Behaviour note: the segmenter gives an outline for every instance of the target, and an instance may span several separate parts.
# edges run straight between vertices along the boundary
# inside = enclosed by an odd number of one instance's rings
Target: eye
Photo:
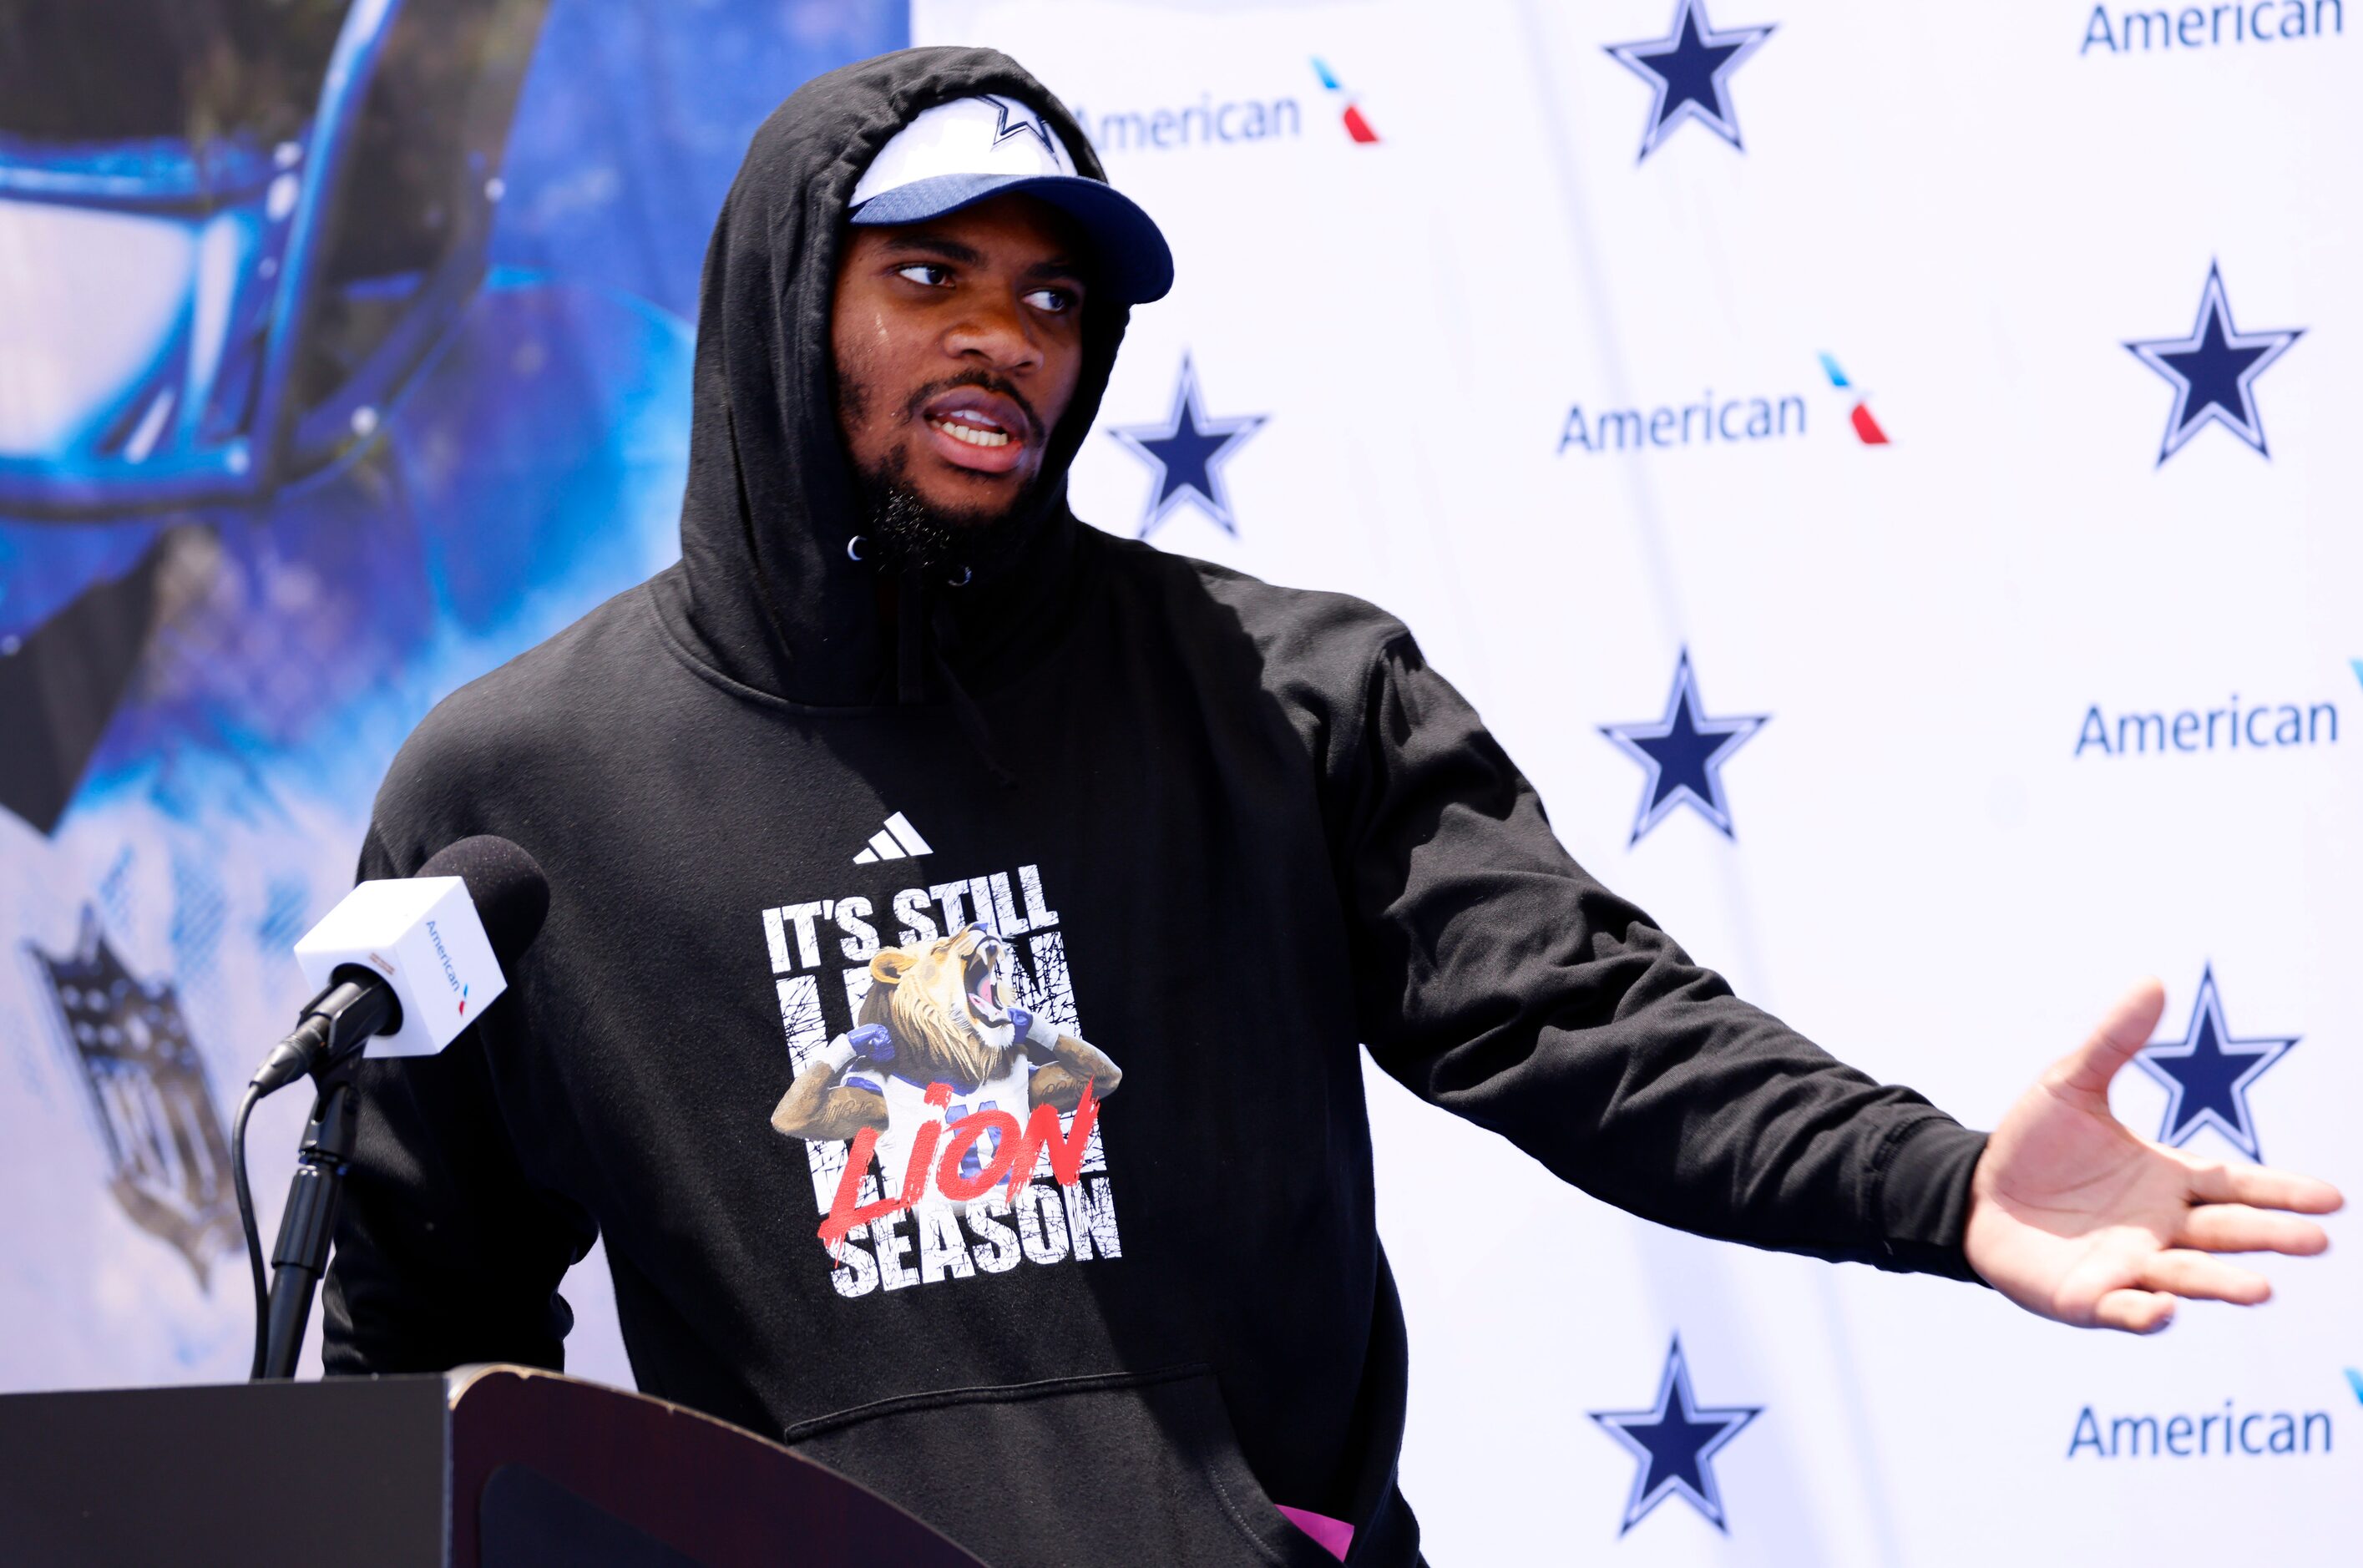
[[[1080,303],[1075,291],[1062,287],[1051,286],[1033,291],[1023,296],[1025,303],[1046,313],[1059,314],[1071,310]]]
[[[949,285],[951,272],[948,267],[940,263],[922,261],[907,264],[896,269],[896,274],[916,284],[931,287],[941,287]]]

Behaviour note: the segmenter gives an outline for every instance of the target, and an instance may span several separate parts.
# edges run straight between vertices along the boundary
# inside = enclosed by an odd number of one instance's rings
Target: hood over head
[[[718,217],[704,260],[695,352],[691,458],[682,520],[682,562],[655,581],[660,611],[693,652],[738,683],[804,705],[844,707],[949,695],[977,735],[965,687],[986,691],[1021,667],[1054,635],[1075,582],[1078,526],[1066,504],[1066,471],[1096,414],[1130,311],[1093,291],[1085,304],[1083,367],[1073,401],[1048,442],[1042,474],[1014,548],[961,586],[911,573],[895,580],[901,637],[889,638],[878,602],[877,568],[849,558],[848,543],[860,529],[855,481],[838,433],[831,367],[831,314],[849,196],[873,157],[916,115],[940,102],[986,93],[1017,99],[1034,108],[1066,143],[1080,174],[1104,182],[1104,172],[1076,121],[1030,74],[1004,54],[985,49],[925,48],[885,55],[817,76],[792,95],[759,128]]]

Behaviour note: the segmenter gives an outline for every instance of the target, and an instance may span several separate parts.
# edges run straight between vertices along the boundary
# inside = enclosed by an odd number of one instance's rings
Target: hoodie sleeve
[[[1962,1251],[1971,1170],[1985,1142],[1907,1088],[1880,1085],[1752,1006],[1574,862],[1552,834],[1537,795],[1467,703],[1401,634],[1380,651],[1327,763],[1340,881],[1355,944],[1357,1004],[1364,1041],[1381,1066],[1423,1097],[1504,1136],[1568,1181],[1630,1212],[1696,1233],[1822,1257],[1974,1280]]]
[[[596,1230],[587,1213],[525,1180],[496,1101],[481,1025],[467,1029],[438,1056],[364,1062],[356,1153],[338,1209],[334,1252],[324,1287],[324,1368],[329,1375],[439,1372],[466,1362],[509,1362],[560,1370],[572,1315],[558,1288],[568,1268],[589,1249]],[[361,878],[404,875],[373,828],[363,846]]]

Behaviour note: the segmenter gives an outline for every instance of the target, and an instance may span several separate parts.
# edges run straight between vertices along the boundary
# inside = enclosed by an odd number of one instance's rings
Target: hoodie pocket
[[[850,1476],[933,1526],[993,1568],[1084,1568],[1142,1561],[1292,1568],[1336,1568],[1335,1559],[1281,1516],[1247,1465],[1210,1368],[1188,1364],[1162,1370],[941,1391],[861,1407],[792,1428],[785,1438],[800,1453]]]

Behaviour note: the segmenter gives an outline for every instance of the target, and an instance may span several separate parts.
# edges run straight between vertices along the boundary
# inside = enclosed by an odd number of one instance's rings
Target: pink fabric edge
[[[1344,1522],[1323,1515],[1282,1505],[1275,1505],[1279,1512],[1341,1562],[1346,1558],[1354,1535],[1354,1527]]]

